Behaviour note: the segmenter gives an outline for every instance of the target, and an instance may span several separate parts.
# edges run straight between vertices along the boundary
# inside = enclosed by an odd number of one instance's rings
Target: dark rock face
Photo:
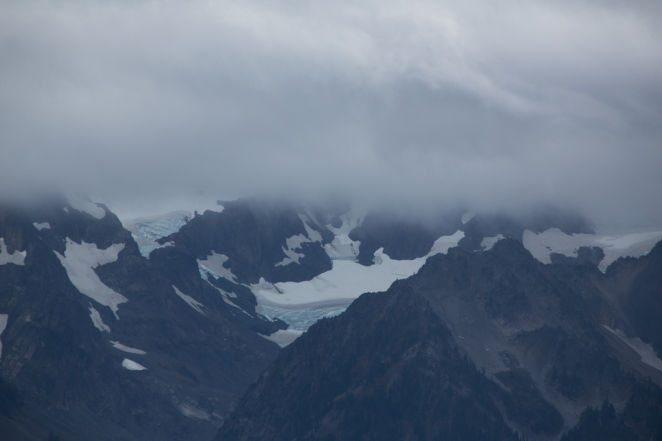
[[[616,295],[618,304],[626,314],[636,333],[641,339],[652,344],[658,354],[662,354],[662,242],[659,242],[647,256],[639,259],[628,258],[620,259],[609,267],[607,273],[607,282],[619,288]]]
[[[506,237],[522,242],[523,232],[528,229],[537,234],[552,228],[557,228],[567,234],[577,234],[581,233],[594,234],[595,230],[589,221],[577,213],[561,210],[552,207],[544,206],[532,211],[526,215],[516,216],[501,214],[477,214],[468,222],[462,226],[465,236],[458,245],[468,251],[480,250],[483,237],[494,237],[500,234]]]
[[[367,215],[360,226],[351,231],[349,237],[353,240],[361,242],[358,258],[359,263],[367,266],[372,265],[375,251],[383,247],[386,254],[393,259],[400,260],[409,260],[422,257],[429,253],[434,243],[440,236],[451,235],[459,229],[461,224],[459,216],[454,213],[442,217],[434,223],[427,223],[389,213],[374,211]]]
[[[63,199],[52,199],[32,207],[5,207],[0,210],[0,234],[10,252],[25,252],[24,266],[11,263],[0,265],[0,314],[8,314],[7,326],[2,335],[2,357],[0,361],[0,430],[3,439],[44,440],[52,433],[65,440],[143,440],[210,439],[246,389],[279,352],[279,347],[256,333],[268,334],[285,326],[280,322],[268,322],[255,313],[255,299],[247,288],[226,280],[212,280],[220,289],[201,279],[195,257],[174,247],[154,250],[149,261],[142,257],[130,234],[109,210],[101,220],[74,209]],[[72,282],[58,255],[68,255],[76,245],[102,250],[114,246],[121,247],[116,260],[93,268],[94,273],[104,285],[128,300],[119,304],[116,317],[111,308],[82,293]],[[125,358],[142,365],[146,370],[129,370],[122,365]],[[143,352],[119,350],[112,342]],[[32,223],[46,223],[50,226],[39,230]],[[93,320],[92,307],[102,324]]]
[[[321,321],[286,349],[245,396],[217,436],[216,440],[317,439],[513,439],[512,429],[527,439],[559,439],[567,430],[569,439],[590,439],[584,434],[610,430],[629,439],[657,439],[658,411],[662,406],[662,373],[646,364],[604,324],[635,334],[634,327],[615,299],[639,285],[633,273],[642,277],[656,265],[656,252],[644,258],[623,262],[623,282],[609,283],[618,276],[601,274],[594,265],[566,266],[540,264],[515,240],[501,240],[489,252],[471,253],[456,247],[446,255],[433,255],[414,277],[396,282],[386,293],[364,294],[339,317]],[[613,416],[608,407],[597,420],[590,409],[598,407],[608,399],[626,412]]]
[[[373,211],[368,213],[360,226],[351,231],[350,238],[361,242],[358,260],[362,265],[372,265],[374,252],[382,247],[388,256],[397,260],[408,260],[422,257],[429,253],[434,243],[439,237],[452,234],[459,230],[463,231],[465,236],[458,245],[468,251],[482,251],[481,244],[484,238],[500,235],[522,242],[523,232],[528,229],[535,233],[539,233],[555,227],[568,234],[581,233],[595,233],[592,224],[579,214],[550,207],[540,207],[525,215],[515,216],[503,214],[477,214],[464,225],[461,221],[461,211],[453,210],[440,214],[432,221],[423,221],[415,217],[399,215],[384,211]],[[599,249],[584,249],[578,259],[580,263],[597,261],[596,266],[602,259]]]
[[[224,202],[224,209],[221,213],[209,211],[194,218],[177,233],[159,240],[160,244],[175,241],[175,247],[203,261],[214,252],[228,257],[225,267],[233,272],[240,283],[257,283],[262,278],[269,282],[295,281],[295,282],[308,280],[332,268],[330,259],[324,250],[323,245],[333,240],[333,234],[325,228],[320,226],[313,220],[299,214],[292,205],[284,202],[273,202],[251,199],[244,199],[232,202]],[[305,239],[299,247],[292,250],[301,256],[297,262],[281,264],[288,257],[283,250],[288,249],[287,239],[299,235]]]
[[[605,256],[603,249],[599,247],[588,247],[582,246],[577,251],[577,257],[569,257],[562,254],[554,253],[549,254],[552,264],[565,265],[582,265],[588,263],[598,266]]]
[[[274,365],[262,374],[260,381],[250,389],[231,419],[223,426],[216,440],[273,440],[314,439],[337,440],[368,439],[383,440],[418,439],[518,439],[502,420],[498,407],[504,403],[507,394],[480,373],[471,362],[458,351],[449,331],[434,313],[426,301],[403,284],[396,283],[388,292],[361,296],[340,318],[320,321],[294,344],[285,349]]]

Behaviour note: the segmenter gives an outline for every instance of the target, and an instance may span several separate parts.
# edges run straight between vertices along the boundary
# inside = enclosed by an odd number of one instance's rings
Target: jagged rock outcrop
[[[276,202],[254,199],[241,199],[233,202],[222,202],[224,209],[220,212],[208,211],[195,217],[177,233],[159,240],[160,243],[174,242],[176,248],[201,260],[207,260],[210,256],[222,255],[224,267],[233,273],[239,283],[258,283],[261,278],[272,283],[287,281],[297,282],[311,279],[316,276],[331,269],[331,260],[322,247],[333,240],[333,234],[305,214],[301,214],[293,205],[285,202]]]

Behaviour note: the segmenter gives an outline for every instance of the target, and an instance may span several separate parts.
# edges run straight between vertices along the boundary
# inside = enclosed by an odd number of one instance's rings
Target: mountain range
[[[599,230],[579,214],[544,206],[520,216],[451,210],[423,219],[387,210],[360,210],[344,203],[311,205],[254,198],[220,202],[203,213],[181,211],[140,219],[120,219],[107,207],[77,196],[52,195],[20,204],[3,204],[0,211],[0,433],[8,440],[113,440],[496,439],[662,439],[662,360],[662,243],[662,228]]]

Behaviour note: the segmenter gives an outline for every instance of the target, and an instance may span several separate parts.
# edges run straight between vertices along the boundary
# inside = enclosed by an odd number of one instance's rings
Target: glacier
[[[156,242],[157,240],[177,232],[188,222],[191,217],[191,213],[181,210],[162,215],[123,221],[123,226],[131,232],[139,247],[141,254],[144,258],[149,258],[150,253],[156,249],[172,244],[168,243],[162,245]]]

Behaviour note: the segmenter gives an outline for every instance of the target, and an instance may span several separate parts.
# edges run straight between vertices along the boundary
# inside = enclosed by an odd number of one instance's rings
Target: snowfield
[[[11,263],[18,265],[23,265],[27,254],[26,250],[21,252],[16,251],[10,255],[4,242],[4,238],[0,238],[0,265]]]
[[[302,335],[304,331],[293,329],[289,329],[285,330],[280,330],[268,336],[262,335],[261,336],[278,344],[279,346],[284,347],[288,345]]]
[[[200,307],[205,306],[188,295],[182,293],[178,288],[173,285],[172,285],[177,295],[181,298],[194,309],[201,314],[206,315]]]
[[[523,241],[525,248],[529,250],[534,257],[541,262],[547,264],[551,263],[550,253],[558,253],[570,257],[576,257],[578,249],[583,246],[590,247],[601,247],[606,255],[599,265],[600,270],[604,272],[609,265],[621,257],[639,257],[647,254],[662,238],[662,227],[655,228],[643,228],[636,230],[620,231],[616,230],[606,231],[599,231],[595,234],[578,234],[568,235],[555,228],[547,230],[539,234],[526,230],[523,235]]]
[[[67,273],[72,283],[82,294],[86,295],[101,304],[110,307],[117,319],[118,304],[128,301],[125,297],[111,289],[101,282],[94,270],[97,266],[106,264],[117,260],[119,252],[124,249],[125,244],[115,244],[102,251],[93,243],[89,244],[85,242],[78,244],[67,237],[66,248],[64,255],[54,251]]]
[[[127,369],[133,371],[138,371],[145,370],[147,369],[143,366],[129,359],[125,358],[122,363],[122,366]]]
[[[89,214],[97,219],[101,219],[106,216],[106,211],[102,208],[91,202],[81,197],[77,196],[70,196],[66,199],[68,199],[69,205],[77,211],[84,212]]]
[[[217,278],[225,278],[234,282],[236,282],[236,276],[228,269],[223,266],[224,263],[229,260],[228,256],[222,254],[218,254],[214,251],[212,251],[212,255],[204,260],[197,260],[201,277],[205,280],[209,281],[207,275],[208,273]]]
[[[99,313],[94,307],[90,305],[89,309],[90,311],[90,316],[92,321],[94,325],[99,331],[104,332],[111,332],[110,328],[103,321]]]
[[[354,299],[367,292],[378,292],[387,290],[394,281],[409,277],[417,272],[430,256],[441,253],[447,253],[450,248],[455,247],[464,236],[463,231],[458,231],[452,235],[440,237],[433,245],[430,252],[426,256],[412,260],[394,260],[384,253],[382,247],[374,253],[374,265],[367,267],[359,264],[353,260],[334,259],[332,269],[306,282],[286,282],[271,284],[261,278],[260,283],[250,286],[258,301],[258,312],[268,318],[279,318],[291,327],[285,331],[281,331],[266,337],[282,346],[289,344],[304,331],[322,317],[330,317],[341,314]]]
[[[260,305],[275,306],[286,308],[301,308],[330,303],[341,304],[348,304],[362,294],[366,292],[386,291],[395,280],[409,277],[418,271],[423,265],[428,257],[440,253],[446,253],[448,249],[455,246],[464,236],[464,232],[458,231],[450,236],[443,236],[436,241],[428,255],[414,260],[394,260],[384,253],[382,247],[374,253],[374,265],[367,267],[348,260],[334,260],[332,269],[306,282],[285,282],[273,284],[266,282],[262,279],[258,284],[250,285]]]
[[[111,341],[110,343],[112,344],[114,348],[121,350],[125,352],[141,355],[145,355],[147,353],[146,352],[142,350],[129,347],[122,344],[116,341]]]

